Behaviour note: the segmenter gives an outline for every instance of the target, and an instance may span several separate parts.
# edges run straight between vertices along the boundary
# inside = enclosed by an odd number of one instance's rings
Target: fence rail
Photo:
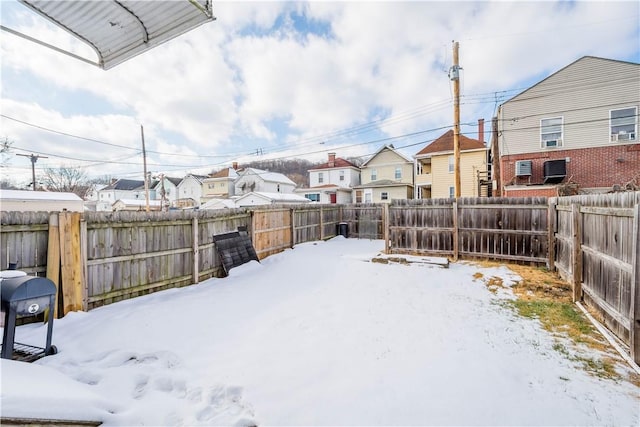
[[[640,360],[640,192],[619,194],[550,198],[476,198],[394,201],[389,204],[279,206],[213,211],[78,213],[41,213],[1,212],[0,247],[0,270],[14,263],[29,274],[45,275],[59,285],[58,314],[88,309],[168,288],[184,286],[224,274],[212,237],[246,227],[260,259],[301,243],[332,238],[344,230],[350,238],[384,239],[386,252],[497,259],[546,265],[572,284],[576,301],[583,301],[599,314],[604,324],[629,346],[633,359]]]

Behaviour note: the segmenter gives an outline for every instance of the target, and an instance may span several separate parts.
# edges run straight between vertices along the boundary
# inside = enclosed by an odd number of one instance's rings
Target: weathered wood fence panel
[[[252,238],[253,244],[259,259],[263,259],[270,255],[280,252],[287,248],[291,248],[293,244],[292,235],[292,217],[290,208],[286,207],[277,207],[269,209],[255,209],[251,211],[252,217]]]
[[[49,214],[45,212],[3,212],[1,214],[0,241],[0,270],[7,270],[10,264],[16,264],[17,268],[30,274],[43,276],[46,271],[47,255]]]
[[[424,199],[422,200],[394,200],[389,207],[388,227],[389,231],[389,246],[392,253],[405,253],[430,254],[444,256],[453,256],[454,252],[453,243],[454,228],[452,211],[453,205],[453,199]]]
[[[389,209],[389,222],[390,250],[394,253],[411,253],[457,257],[461,255],[473,257],[542,263],[548,262],[548,207],[546,198],[463,198],[456,200],[444,199],[406,200],[393,201]]]
[[[341,222],[346,222],[348,225],[348,237],[352,238],[373,239],[382,239],[384,234],[384,223],[383,218],[384,206],[381,204],[354,204],[352,205],[343,205],[342,218]]]
[[[240,227],[249,227],[251,218],[246,209],[220,212],[210,211],[188,211],[163,213],[149,212],[84,213],[87,224],[87,267],[88,309],[164,289],[189,285],[210,277],[222,275],[221,265],[213,243],[213,236],[236,230]]]
[[[631,346],[631,352],[637,363],[640,361],[640,347],[633,349],[640,338],[640,319],[635,308],[640,302],[640,292],[637,275],[638,250],[640,238],[637,212],[640,201],[640,192],[597,195],[585,195],[559,198],[554,201],[557,218],[556,247],[556,267],[563,278],[573,283],[574,289],[574,298],[578,301],[582,300],[598,314],[602,322],[620,339]]]

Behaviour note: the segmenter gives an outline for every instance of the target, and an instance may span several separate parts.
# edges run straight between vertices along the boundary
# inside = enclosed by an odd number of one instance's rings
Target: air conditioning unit
[[[559,183],[563,181],[566,176],[566,159],[555,160],[545,161],[543,165],[544,177],[544,183],[547,184]]]
[[[615,142],[618,141],[631,141],[635,140],[635,133],[633,132],[629,133],[623,132],[625,133],[611,134],[611,141]]]
[[[560,139],[557,139],[553,140],[543,140],[542,143],[543,148],[558,147],[562,146],[562,140]]]
[[[516,161],[515,166],[515,175],[518,176],[531,176],[532,174],[532,161],[530,160],[522,160],[520,161]]]

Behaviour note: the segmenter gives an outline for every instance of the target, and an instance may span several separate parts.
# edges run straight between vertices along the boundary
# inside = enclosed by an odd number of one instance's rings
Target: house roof
[[[229,167],[221,170],[215,173],[208,178],[230,178],[235,179],[238,175],[238,174],[234,168]]]
[[[114,204],[118,203],[119,202],[127,206],[146,206],[146,200],[144,199],[129,199],[123,198],[125,199],[119,199],[114,202]],[[149,200],[149,206],[157,207],[161,206],[161,200]]]
[[[327,162],[309,169],[310,171],[314,170],[323,169],[346,168],[354,168],[358,169],[357,166],[350,162],[344,159],[340,158],[335,158],[334,165],[335,166],[329,166],[329,162]]]
[[[612,62],[625,64],[636,65],[640,65],[640,64],[632,62],[599,57],[591,56],[584,56],[558,70],[550,74],[545,78],[534,84],[528,88],[509,99],[502,104],[501,105],[505,104],[512,101],[531,90],[533,88],[551,78],[557,74],[562,72],[571,67],[579,62],[588,61],[593,61]]]
[[[237,207],[233,199],[212,199],[201,205],[200,204],[200,209],[225,208],[233,209]]]
[[[243,199],[248,198],[255,195],[261,198],[272,202],[281,203],[294,202],[299,203],[301,202],[306,203],[310,202],[310,200],[302,196],[290,193],[283,193],[261,192],[250,192],[236,199],[236,202],[239,202]]]
[[[379,155],[382,151],[386,150],[390,150],[391,151],[406,161],[410,163],[414,162],[413,161],[395,149],[393,145],[389,144],[383,146],[360,166],[363,168],[372,160]]]
[[[139,188],[144,187],[144,181],[142,180],[118,179],[117,181],[107,186],[102,190],[134,190]]]
[[[72,201],[83,201],[80,197],[74,193],[68,192],[58,192],[38,191],[16,190],[10,190],[0,189],[0,199],[9,200],[21,200],[25,201],[30,200]]]
[[[79,58],[106,70],[135,56],[172,39],[214,19],[210,0],[173,0],[139,1],[131,0],[109,1],[60,1],[38,0],[20,0],[23,4],[48,20],[59,26],[90,46],[96,52],[98,59],[97,64],[85,58]]]
[[[267,171],[253,168],[246,168],[239,176],[245,176],[250,174],[254,174],[260,176],[264,181],[294,185],[297,185],[285,175],[280,173]]]
[[[454,137],[453,130],[450,130],[445,133],[418,152],[415,156],[419,156],[427,154],[445,152],[454,152]],[[459,137],[460,150],[463,151],[481,149],[487,148],[484,142],[475,139],[469,138],[461,134]]]
[[[167,177],[165,177],[165,178],[176,186],[177,186],[182,182],[183,178]]]

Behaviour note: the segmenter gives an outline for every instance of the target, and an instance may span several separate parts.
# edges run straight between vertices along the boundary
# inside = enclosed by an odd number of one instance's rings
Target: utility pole
[[[460,160],[460,96],[459,71],[461,68],[459,65],[459,55],[458,51],[459,47],[459,43],[454,41],[453,46],[453,64],[449,72],[450,81],[453,81],[454,101],[454,126],[453,130],[454,146],[454,179],[455,199],[461,198]]]
[[[33,191],[36,191],[37,184],[36,183],[35,168],[35,164],[39,158],[49,158],[45,156],[36,155],[32,154],[31,155],[21,154],[17,154],[18,156],[29,157],[32,165],[32,181]]]
[[[494,197],[502,197],[501,188],[501,181],[500,158],[498,139],[498,118],[494,116],[492,119],[492,141],[491,145],[492,159],[492,187],[495,191]]]
[[[144,185],[146,205],[146,212],[150,212],[149,201],[149,189],[147,169],[145,143],[143,126],[141,124],[141,135],[142,145],[143,163],[144,181]]]

